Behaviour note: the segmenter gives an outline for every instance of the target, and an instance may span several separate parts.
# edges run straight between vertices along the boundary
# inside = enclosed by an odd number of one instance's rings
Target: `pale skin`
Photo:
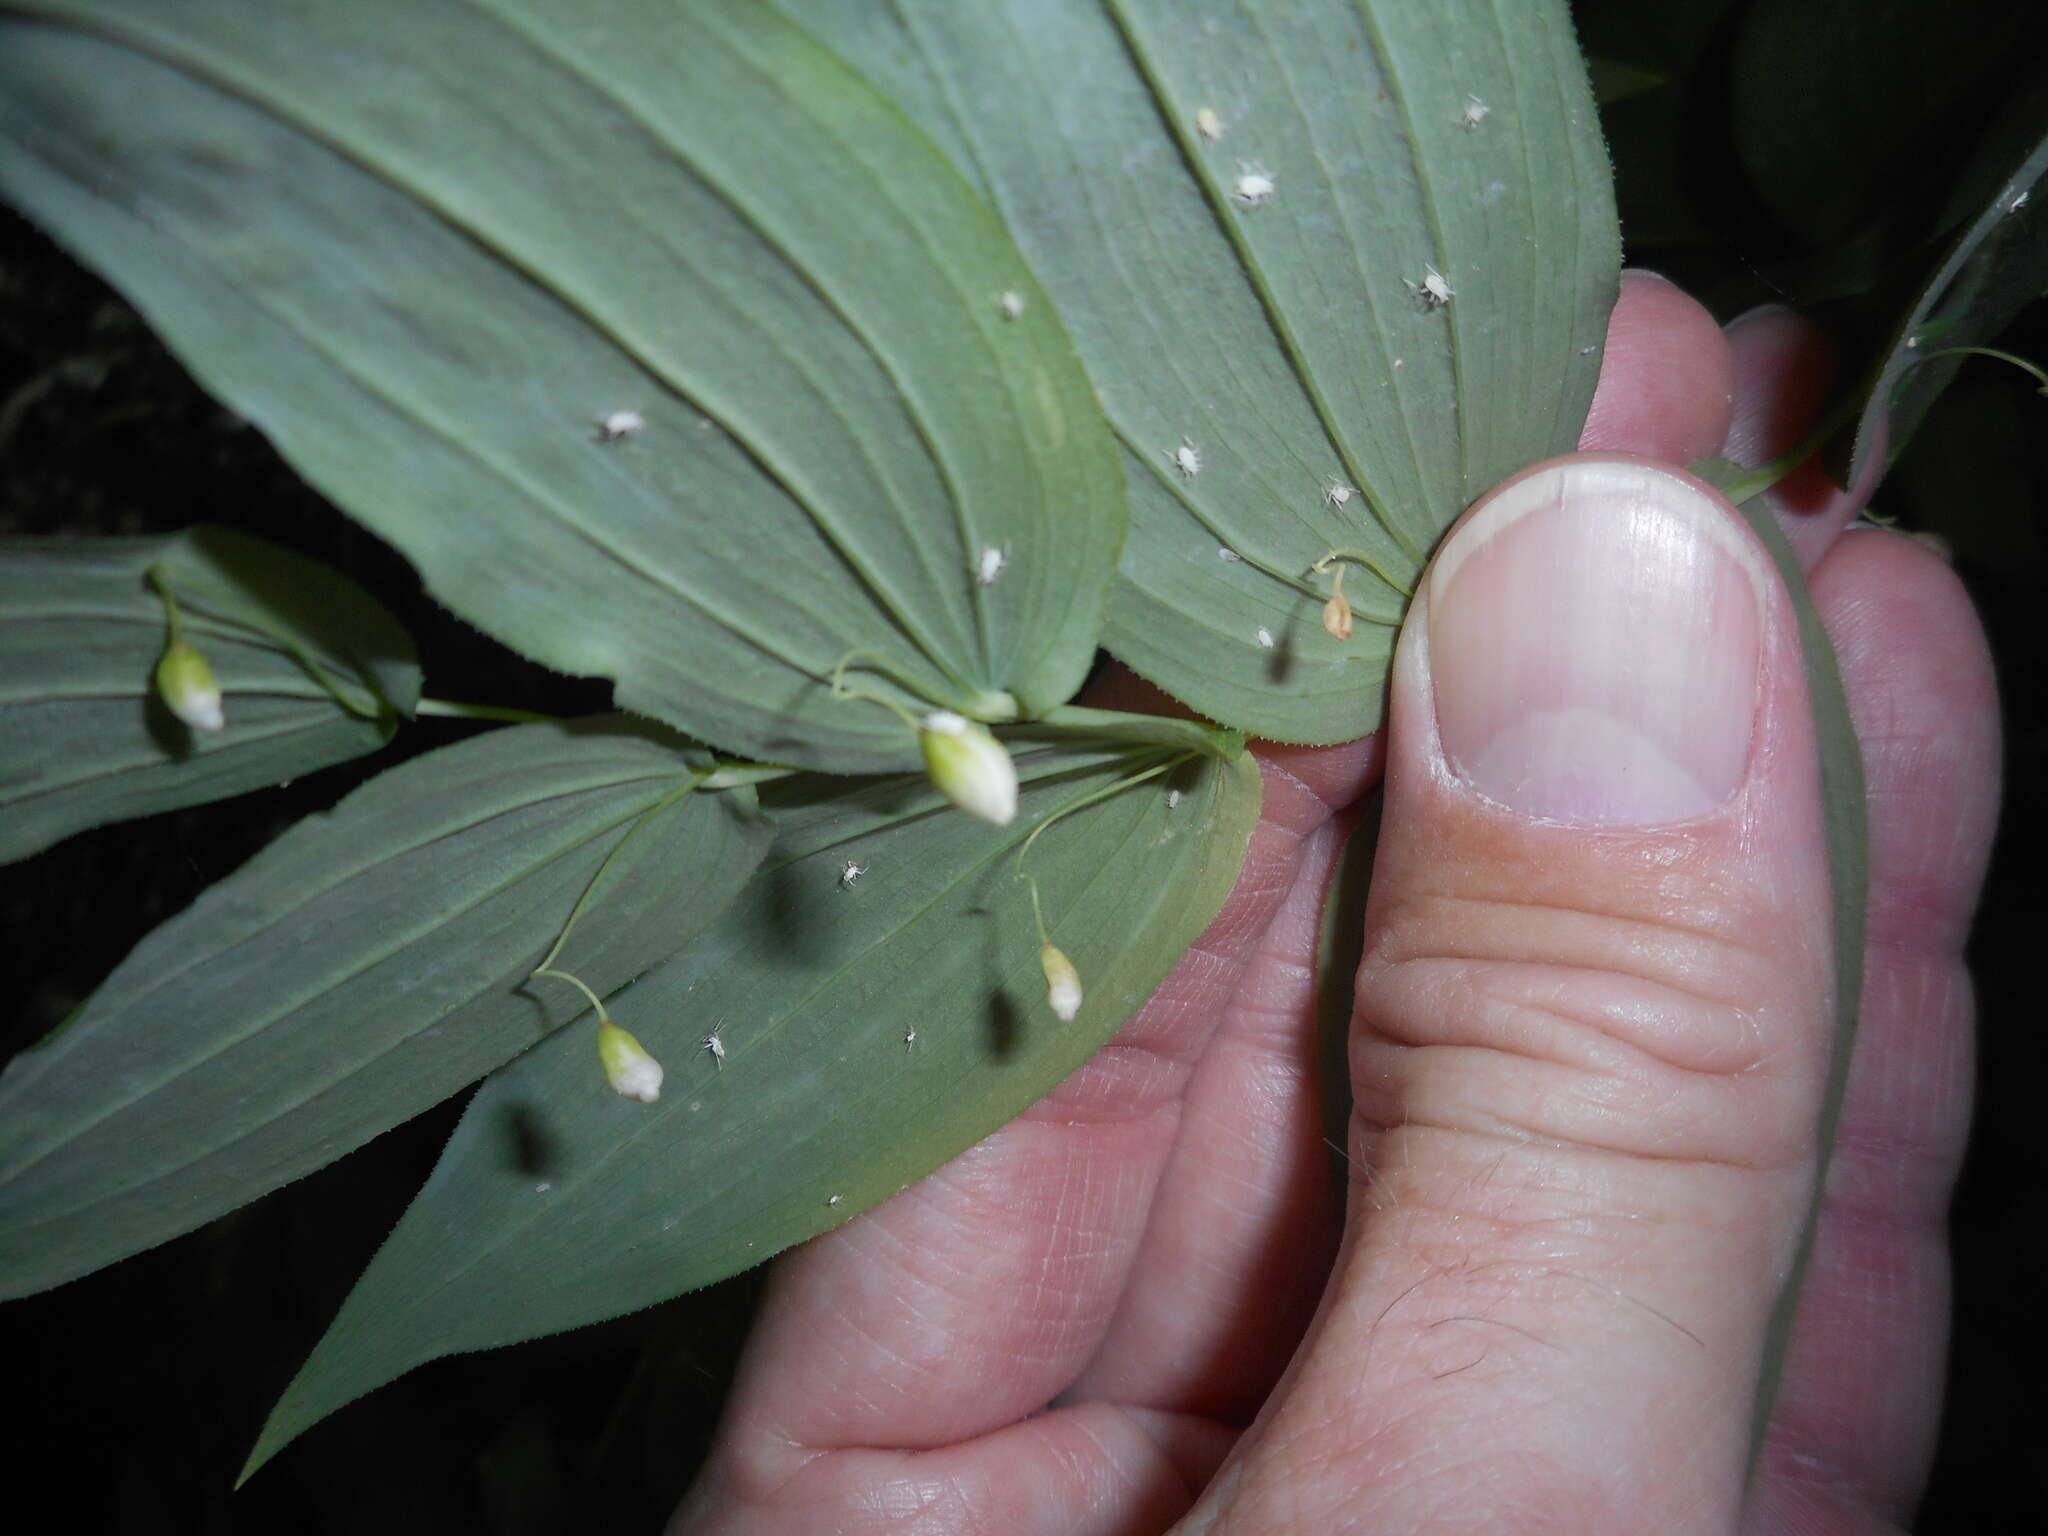
[[[1996,711],[1985,641],[1952,572],[1905,536],[1845,527],[1857,504],[1805,471],[1778,506],[1840,656],[1870,778],[1873,890],[1861,1038],[1782,1388],[1746,1495],[1749,1417],[1765,1321],[1805,1213],[1829,1007],[1825,887],[1801,677],[1775,661],[1765,668],[1750,777],[1729,807],[1680,827],[1596,834],[1508,816],[1430,773],[1412,697],[1399,692],[1384,736],[1329,749],[1258,747],[1267,800],[1242,876],[1223,913],[1114,1043],[1020,1119],[903,1194],[779,1261],[709,1462],[670,1527],[676,1533],[908,1532],[1128,1536],[1156,1532],[1880,1532],[1908,1526],[1933,1444],[1948,1307],[1944,1213],[1966,1126],[1972,1001],[1959,953],[1985,862],[1996,799]],[[1822,341],[1802,320],[1771,309],[1720,330],[1699,305],[1659,278],[1627,277],[1581,450],[1682,463],[1719,450],[1753,462],[1795,439],[1827,384]],[[1384,773],[1387,800],[1353,1024],[1349,1181],[1334,1188],[1313,1075],[1315,924],[1335,853]],[[1150,691],[1124,678],[1100,702],[1148,708]]]

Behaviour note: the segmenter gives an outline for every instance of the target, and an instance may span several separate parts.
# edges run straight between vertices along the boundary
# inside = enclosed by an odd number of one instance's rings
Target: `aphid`
[[[849,860],[843,862],[837,877],[837,884],[841,890],[851,890],[855,884],[869,869],[870,865],[856,863]]]
[[[1021,317],[1026,311],[1027,301],[1021,293],[1015,290],[1006,290],[1000,294],[997,302],[999,308],[1006,319],[1015,320]]]
[[[835,1194],[828,1198],[827,1202],[828,1206],[836,1206],[843,1202],[843,1195]]]
[[[1273,649],[1276,643],[1274,637],[1268,628],[1261,626],[1256,631],[1255,637],[1259,647],[1267,649]]]
[[[700,1044],[699,1052],[710,1054],[717,1069],[722,1071],[726,1055],[726,1049],[720,1036],[725,1022],[722,1018]]]
[[[1166,796],[1166,805],[1169,810],[1177,809],[1183,797],[1183,792],[1178,789],[1168,789]]]
[[[1212,145],[1219,143],[1225,134],[1226,124],[1218,112],[1212,107],[1204,106],[1197,110],[1194,117],[1194,124],[1199,135],[1205,143]]]
[[[1460,117],[1461,126],[1468,131],[1475,129],[1489,117],[1492,109],[1475,95],[1468,95]]]
[[[1226,546],[1219,546],[1217,553],[1220,560],[1227,563],[1236,563],[1242,561],[1242,556]]]
[[[1202,464],[1199,451],[1191,441],[1184,436],[1179,447],[1170,451],[1169,456],[1174,465],[1184,478],[1193,478],[1201,472]]]
[[[2031,189],[2023,189],[2015,194],[2008,203],[2007,208],[2008,213],[2016,213],[2023,209],[2029,201],[2031,196]]]
[[[597,437],[604,442],[616,442],[639,433],[645,426],[645,418],[638,410],[621,409],[610,412],[601,419],[597,426]]]
[[[1231,195],[1242,207],[1257,207],[1268,201],[1275,194],[1277,178],[1256,162],[1239,162],[1240,174],[1232,189]]]
[[[917,1031],[914,1025],[906,1028],[904,1039],[904,1045],[906,1053],[913,1051],[917,1038]]]
[[[1341,482],[1332,482],[1323,490],[1322,497],[1324,504],[1334,508],[1343,507],[1356,493],[1355,488]]]
[[[975,579],[979,585],[985,587],[993,585],[1002,574],[1007,565],[1007,556],[1004,550],[995,546],[982,548],[976,564]]]

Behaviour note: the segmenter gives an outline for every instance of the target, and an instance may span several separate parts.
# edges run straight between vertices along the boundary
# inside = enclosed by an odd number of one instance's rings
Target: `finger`
[[[1065,1532],[1089,1529],[1053,1490],[1089,1488],[1105,1507],[1189,1498],[1228,1442],[1206,1421],[1084,1403],[1041,1413],[1095,1352],[1128,1273],[1158,1178],[1177,1137],[1182,1091],[1215,1019],[1240,983],[1314,833],[1334,810],[1297,776],[1268,772],[1265,806],[1238,883],[1223,912],[1116,1040],[1027,1114],[890,1201],[781,1261],[754,1329],[707,1472],[679,1519],[679,1530],[877,1529],[904,1500],[916,1505],[933,1477],[989,1510],[1035,1510],[1030,1522],[997,1520],[992,1530]],[[1325,783],[1367,771],[1373,750],[1367,742],[1321,755],[1316,768]]]
[[[1619,297],[1610,318],[1600,378],[1580,440],[1581,450],[1637,453],[1679,464],[1718,452],[1727,432],[1734,390],[1734,376],[1727,340],[1709,312],[1681,289],[1654,273],[1632,270],[1623,274]]]
[[[1836,372],[1834,351],[1820,327],[1783,306],[1769,305],[1747,312],[1726,329],[1734,376],[1734,411],[1720,452],[1735,464],[1758,467],[1793,448],[1817,420]],[[1815,454],[1764,494],[1802,564],[1809,571],[1867,498],[1879,463],[1876,455],[1856,495],[1835,486]]]
[[[1331,1246],[1323,1237],[1329,1160],[1314,1062],[1316,1030],[1315,955],[1321,904],[1337,847],[1333,838],[1298,874],[1295,891],[1263,941],[1241,1005],[1229,1011],[1188,1087],[1176,1151],[1153,1203],[1147,1233],[1102,1348],[1063,1401],[1113,1401],[1240,1420],[1277,1382],[1323,1287]],[[1666,456],[1712,452],[1726,431],[1731,377],[1724,335],[1704,308],[1660,277],[1626,273],[1609,331],[1591,435],[1614,449]],[[1314,750],[1279,749],[1266,760],[1306,779],[1326,771],[1330,758]],[[1342,805],[1327,785],[1317,785],[1323,798]]]
[[[1873,531],[1844,539],[1814,574],[1814,597],[1830,630],[1863,747],[1870,802],[1871,899],[1861,1020],[1817,1239],[1796,1316],[1783,1381],[1757,1472],[1746,1528],[1759,1533],[1906,1528],[1925,1481],[1939,1413],[1948,1312],[1947,1208],[1962,1153],[1972,1078],[1972,993],[1961,950],[1984,872],[1996,809],[1998,770],[1997,709],[1988,648],[1965,593],[1948,567],[1912,540]]]
[[[1830,1012],[1827,880],[1803,665],[1789,599],[1745,524],[1699,483],[1653,464],[1580,458],[1537,467],[1477,506],[1441,551],[1408,618],[1396,656],[1386,795],[1354,1034],[1355,1162],[1374,1174],[1354,1187],[1345,1249],[1330,1295],[1293,1372],[1205,1501],[1194,1530],[1345,1529],[1369,1506],[1372,1529],[1726,1530],[1736,1517],[1764,1329],[1809,1199]]]

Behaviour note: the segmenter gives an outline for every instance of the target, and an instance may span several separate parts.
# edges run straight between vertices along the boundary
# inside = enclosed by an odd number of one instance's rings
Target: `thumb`
[[[1553,460],[1504,485],[1469,513],[1441,550],[1407,619],[1394,665],[1385,807],[1352,1040],[1354,1181],[1345,1248],[1308,1345],[1192,1529],[1726,1531],[1736,1524],[1764,1335],[1808,1206],[1830,1018],[1829,917],[1815,757],[1793,610],[1768,557],[1726,502],[1678,470],[1612,456]]]

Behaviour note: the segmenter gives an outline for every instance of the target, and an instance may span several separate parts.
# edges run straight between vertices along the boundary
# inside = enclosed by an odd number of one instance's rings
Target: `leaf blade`
[[[605,720],[498,730],[408,762],[295,828],[144,940],[60,1033],[14,1058],[0,1078],[0,1292],[38,1291],[181,1233],[317,1167],[453,1092],[583,1011],[581,1000],[525,981],[594,878],[604,884],[560,961],[599,985],[615,985],[671,954],[741,886],[767,844],[748,789],[675,797],[711,766],[652,733]],[[593,1059],[581,1086],[604,1096]]]
[[[1086,674],[1123,528],[1116,472],[1089,388],[1042,297],[1011,322],[998,295],[1038,289],[990,211],[911,126],[836,59],[767,9],[708,0],[681,8],[608,0],[575,13],[528,3],[276,7],[224,0],[184,7],[51,1],[44,12],[84,20],[126,46],[17,24],[0,179],[125,286],[189,361],[346,509],[404,550],[450,607],[549,666],[616,678],[621,703],[758,758],[868,771],[915,762],[913,735],[889,712],[835,702],[826,683],[849,652],[883,655],[916,699],[999,716],[1013,692],[1027,714],[1063,701]],[[596,442],[595,422],[630,407],[643,424],[628,440]],[[1008,550],[1001,582],[973,579],[983,548]],[[457,509],[492,505],[488,533]]]
[[[375,750],[391,740],[397,715],[413,711],[421,677],[409,638],[388,613],[345,578],[305,558],[227,529],[202,527],[171,538],[0,541],[0,734],[8,743],[0,777],[0,861],[22,858],[85,828],[239,794]],[[146,574],[160,566],[184,612],[187,634],[204,652],[225,690],[227,723],[220,732],[195,732],[173,719],[156,693],[152,672],[166,641],[165,611]],[[334,698],[293,650],[342,694]]]
[[[747,895],[696,947],[615,1000],[614,1008],[671,1067],[670,1086],[652,1109],[560,1098],[560,1048],[551,1041],[494,1076],[470,1108],[443,1161],[271,1418],[248,1471],[331,1410],[429,1357],[502,1343],[628,1311],[749,1266],[874,1204],[1005,1122],[1081,1062],[1148,993],[1228,893],[1258,810],[1258,774],[1249,759],[1188,761],[1175,805],[1157,779],[1080,810],[1050,829],[1030,853],[1055,939],[1080,966],[1087,995],[1077,1022],[1060,1025],[1046,1008],[1028,897],[1014,879],[1011,854],[1039,817],[1112,781],[1128,758],[1055,749],[1025,758],[1025,816],[1001,837],[946,810],[919,782],[874,780],[848,795],[804,777],[765,790],[778,847]],[[540,1168],[510,1158],[505,1128],[523,1112],[551,1139],[557,1159]],[[724,1058],[689,1053],[720,1018]],[[854,883],[840,879],[846,860],[868,866]]]

